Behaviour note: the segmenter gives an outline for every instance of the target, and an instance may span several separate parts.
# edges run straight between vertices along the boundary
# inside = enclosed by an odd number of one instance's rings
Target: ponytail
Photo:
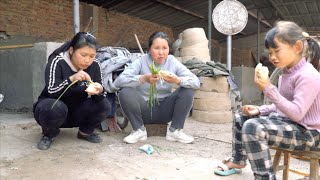
[[[50,59],[48,60],[52,59],[62,52],[64,52],[68,50],[71,46],[71,42],[69,41],[68,41],[65,43],[54,51],[54,52],[50,54],[48,59]]]
[[[310,63],[319,71],[320,71],[320,63],[319,65],[320,57],[320,47],[319,43],[314,39],[309,37],[307,39],[308,46],[308,50],[309,54],[308,54],[310,59]]]

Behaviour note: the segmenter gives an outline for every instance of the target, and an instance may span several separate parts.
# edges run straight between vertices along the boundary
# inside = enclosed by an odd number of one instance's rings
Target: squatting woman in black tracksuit
[[[74,36],[72,40],[64,44],[53,52],[49,57],[45,72],[45,86],[33,108],[34,116],[37,122],[42,128],[42,132],[43,136],[37,145],[38,149],[45,150],[49,148],[55,138],[59,133],[61,128],[66,128],[79,127],[77,137],[93,143],[99,143],[103,140],[94,131],[95,127],[105,119],[110,110],[110,105],[108,101],[105,97],[105,91],[101,84],[101,73],[99,64],[95,61],[96,49],[96,38],[91,34],[83,32],[79,32]],[[93,82],[94,88],[89,92],[86,91],[87,85]],[[57,102],[57,100],[64,91],[65,92]],[[67,89],[70,84],[71,86]]]

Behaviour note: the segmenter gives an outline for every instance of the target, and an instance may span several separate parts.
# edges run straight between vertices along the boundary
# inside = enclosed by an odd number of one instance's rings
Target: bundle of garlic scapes
[[[150,87],[148,103],[150,110],[151,108],[151,113],[152,113],[152,109],[154,104],[158,103],[158,92],[157,94],[156,84],[151,84]],[[159,73],[161,69],[156,67],[154,61],[153,61],[150,67],[150,70],[152,74],[159,74]],[[152,114],[150,115],[152,116]]]
[[[152,113],[152,109],[155,104],[158,103],[158,93],[156,88],[156,84],[151,84],[150,88],[148,104],[151,111]],[[167,71],[161,70],[160,67],[158,68],[157,69],[153,61],[150,67],[150,68],[152,74],[156,74],[160,76],[160,84],[162,85],[164,78],[166,78],[173,75],[172,74],[172,73]]]
[[[262,66],[262,64],[260,63],[256,66],[255,71],[255,77],[259,79],[262,83],[267,83],[269,78],[269,71],[267,67],[266,66]]]

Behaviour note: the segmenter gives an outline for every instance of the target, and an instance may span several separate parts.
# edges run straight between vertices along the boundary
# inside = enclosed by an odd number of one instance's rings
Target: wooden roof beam
[[[178,6],[172,4],[162,0],[157,0],[155,1],[166,6],[173,8],[177,10],[193,16],[197,17],[201,19],[205,19],[205,17],[203,16],[190,11],[182,8]]]
[[[260,18],[259,21],[268,27],[272,27],[267,21],[263,20]],[[248,11],[248,14],[252,17],[258,20],[258,19],[257,15],[252,12]]]

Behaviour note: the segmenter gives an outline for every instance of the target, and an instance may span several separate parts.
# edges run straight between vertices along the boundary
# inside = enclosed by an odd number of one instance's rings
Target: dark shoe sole
[[[77,138],[80,139],[85,140],[92,143],[101,143],[102,141],[102,140],[98,134],[97,133],[93,133],[89,135],[83,136],[85,135],[81,135],[78,131]]]

